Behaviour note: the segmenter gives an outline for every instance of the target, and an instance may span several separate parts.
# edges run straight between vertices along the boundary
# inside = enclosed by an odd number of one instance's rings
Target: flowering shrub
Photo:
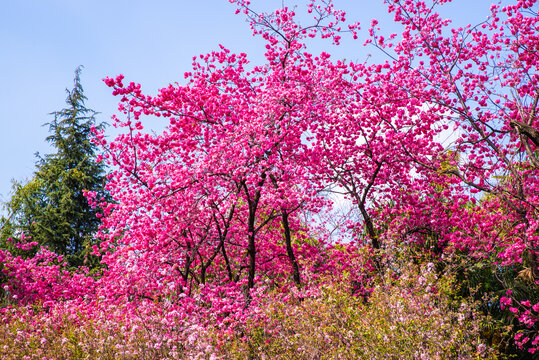
[[[56,314],[44,313],[31,308],[10,308],[4,310],[2,316],[0,356],[4,359],[145,359],[175,359],[184,358],[185,352],[183,347],[189,343],[185,339],[168,336],[170,329],[155,318],[135,319],[127,319],[111,313],[90,316],[82,314],[73,315],[69,312]]]
[[[420,272],[413,264],[397,277],[395,273],[388,272],[375,283],[368,301],[361,297],[354,296],[349,282],[334,282],[328,279],[304,294],[297,294],[286,299],[268,296],[261,310],[265,316],[264,320],[249,323],[241,336],[237,333],[225,336],[216,346],[223,358],[245,359],[246,354],[252,354],[257,359],[459,359],[499,358],[495,350],[483,342],[478,334],[489,319],[477,311],[474,304],[455,297],[455,282],[451,276],[439,276],[430,267],[431,263],[423,266]]]
[[[0,329],[0,354],[3,359],[84,359],[244,359],[248,355],[255,359],[363,359],[378,358],[411,359],[492,359],[497,358],[495,350],[482,341],[479,335],[488,318],[478,312],[473,304],[455,296],[456,286],[454,279],[446,274],[437,274],[432,263],[417,265],[400,263],[404,270],[398,274],[390,271],[373,281],[368,299],[355,293],[349,275],[345,274],[338,282],[333,278],[320,278],[307,288],[284,293],[280,289],[268,290],[251,311],[246,309],[244,321],[232,323],[209,321],[202,326],[199,320],[181,315],[167,302],[140,302],[136,307],[95,302],[89,307],[79,303],[68,303],[46,311],[41,306],[7,307],[2,309],[2,325]]]

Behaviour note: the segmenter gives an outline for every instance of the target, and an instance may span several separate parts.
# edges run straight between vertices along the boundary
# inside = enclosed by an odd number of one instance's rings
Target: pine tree
[[[97,148],[91,141],[92,127],[102,128],[104,124],[96,124],[95,116],[96,112],[85,107],[85,98],[80,80],[80,67],[75,70],[74,86],[71,91],[67,90],[66,108],[52,113],[54,120],[48,124],[50,134],[46,139],[58,152],[41,157],[37,154],[38,159],[34,176],[25,184],[15,183],[11,200],[5,204],[8,215],[3,221],[0,241],[14,250],[10,243],[20,241],[23,235],[59,254],[65,255],[71,266],[81,266],[88,258],[89,249],[100,222],[96,215],[100,210],[91,207],[84,195],[84,191],[95,191],[99,198],[110,200],[105,187],[106,176],[104,164],[96,162]],[[97,260],[90,257],[90,263],[86,261],[86,265],[95,265]]]

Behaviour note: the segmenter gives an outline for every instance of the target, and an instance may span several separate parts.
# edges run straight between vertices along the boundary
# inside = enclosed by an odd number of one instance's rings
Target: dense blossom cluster
[[[421,1],[385,1],[403,32],[385,37],[373,20],[366,43],[390,55],[382,64],[336,61],[326,52],[314,56],[307,51],[306,40],[319,36],[338,44],[346,32],[357,39],[360,24],[347,25],[344,11],[336,10],[330,0],[310,0],[306,11],[314,17],[314,25],[303,27],[297,24],[295,10],[286,7],[270,13],[256,13],[247,0],[230,1],[250,20],[253,33],[266,41],[265,65],[249,65],[246,53],[236,54],[225,48],[193,58],[193,71],[185,73],[185,85],[173,84],[150,96],[143,93],[139,84],[125,82],[122,75],[104,80],[120,100],[119,115],[112,118],[122,134],[109,143],[102,131],[95,130],[95,140],[105,152],[101,159],[113,167],[106,186],[115,201],[108,203],[87,191],[90,203],[103,209],[100,246],[93,247],[105,266],[97,276],[80,269],[75,273],[62,269],[63,260],[44,249],[27,261],[1,252],[6,294],[20,305],[42,305],[47,310],[33,317],[65,317],[113,331],[104,313],[133,331],[122,329],[132,356],[141,356],[139,340],[150,337],[155,351],[147,356],[209,358],[240,351],[258,354],[313,353],[285,338],[296,328],[300,339],[314,331],[305,309],[335,314],[329,294],[364,316],[364,321],[350,315],[345,334],[326,333],[333,323],[318,334],[346,356],[376,356],[367,343],[351,355],[339,343],[375,336],[359,326],[378,326],[386,344],[414,343],[415,354],[394,346],[400,356],[444,358],[434,344],[446,342],[455,358],[489,357],[500,342],[476,343],[482,317],[470,301],[458,304],[456,293],[439,288],[455,282],[437,282],[455,268],[460,275],[488,266],[503,296],[490,298],[486,317],[494,308],[515,320],[514,344],[532,354],[539,348],[539,297],[536,289],[539,279],[539,158],[538,18],[533,0],[519,0],[507,7],[493,5],[486,21],[474,27],[451,28],[451,21],[442,19],[431,5]],[[513,292],[501,274],[518,272],[530,281],[525,292]],[[149,116],[167,119],[168,127],[159,135],[145,132],[144,123]],[[349,202],[350,211],[338,216],[329,194],[338,192]],[[32,313],[30,308],[3,308],[5,322],[13,323],[13,312]],[[469,334],[458,336],[450,331],[455,322],[463,323]],[[156,330],[136,331],[147,320]],[[451,145],[439,140],[453,130]],[[424,274],[410,274],[408,267],[423,269]],[[286,320],[272,319],[267,307]],[[403,331],[400,338],[389,330]],[[385,326],[376,317],[387,318]]]

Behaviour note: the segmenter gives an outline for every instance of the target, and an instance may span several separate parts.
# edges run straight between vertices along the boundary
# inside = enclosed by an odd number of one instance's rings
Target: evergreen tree
[[[91,242],[100,222],[96,215],[100,210],[91,207],[84,195],[84,191],[95,191],[99,198],[110,199],[105,187],[106,176],[104,164],[96,162],[97,147],[91,141],[91,127],[102,128],[104,124],[96,124],[95,116],[96,112],[85,107],[85,98],[80,81],[80,67],[75,71],[74,86],[71,91],[67,90],[66,108],[52,113],[54,120],[48,124],[50,134],[46,139],[58,152],[42,157],[36,154],[39,159],[36,164],[37,168],[32,179],[25,184],[15,183],[12,197],[5,205],[9,217],[3,219],[1,239],[3,245],[17,251],[11,244],[21,241],[22,235],[29,236],[40,244],[59,254],[66,255],[68,261],[71,266],[80,266],[87,260]],[[92,257],[86,265],[94,265],[98,262]]]

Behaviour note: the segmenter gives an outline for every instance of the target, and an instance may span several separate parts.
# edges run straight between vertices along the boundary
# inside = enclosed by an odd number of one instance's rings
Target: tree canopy
[[[66,108],[52,113],[54,118],[48,125],[50,134],[46,139],[56,151],[42,157],[38,155],[38,159],[33,177],[25,183],[15,183],[12,196],[6,207],[8,218],[3,220],[2,237],[4,245],[10,242],[14,244],[20,243],[22,238],[30,239],[58,254],[66,255],[70,265],[79,266],[83,264],[87,253],[87,247],[91,244],[100,224],[98,216],[100,210],[89,205],[85,195],[86,191],[96,192],[104,199],[109,197],[105,187],[105,164],[95,162],[99,151],[96,145],[91,142],[92,129],[103,128],[103,124],[96,124],[95,112],[85,106],[85,97],[80,80],[80,66],[75,73],[73,90],[67,90]]]

